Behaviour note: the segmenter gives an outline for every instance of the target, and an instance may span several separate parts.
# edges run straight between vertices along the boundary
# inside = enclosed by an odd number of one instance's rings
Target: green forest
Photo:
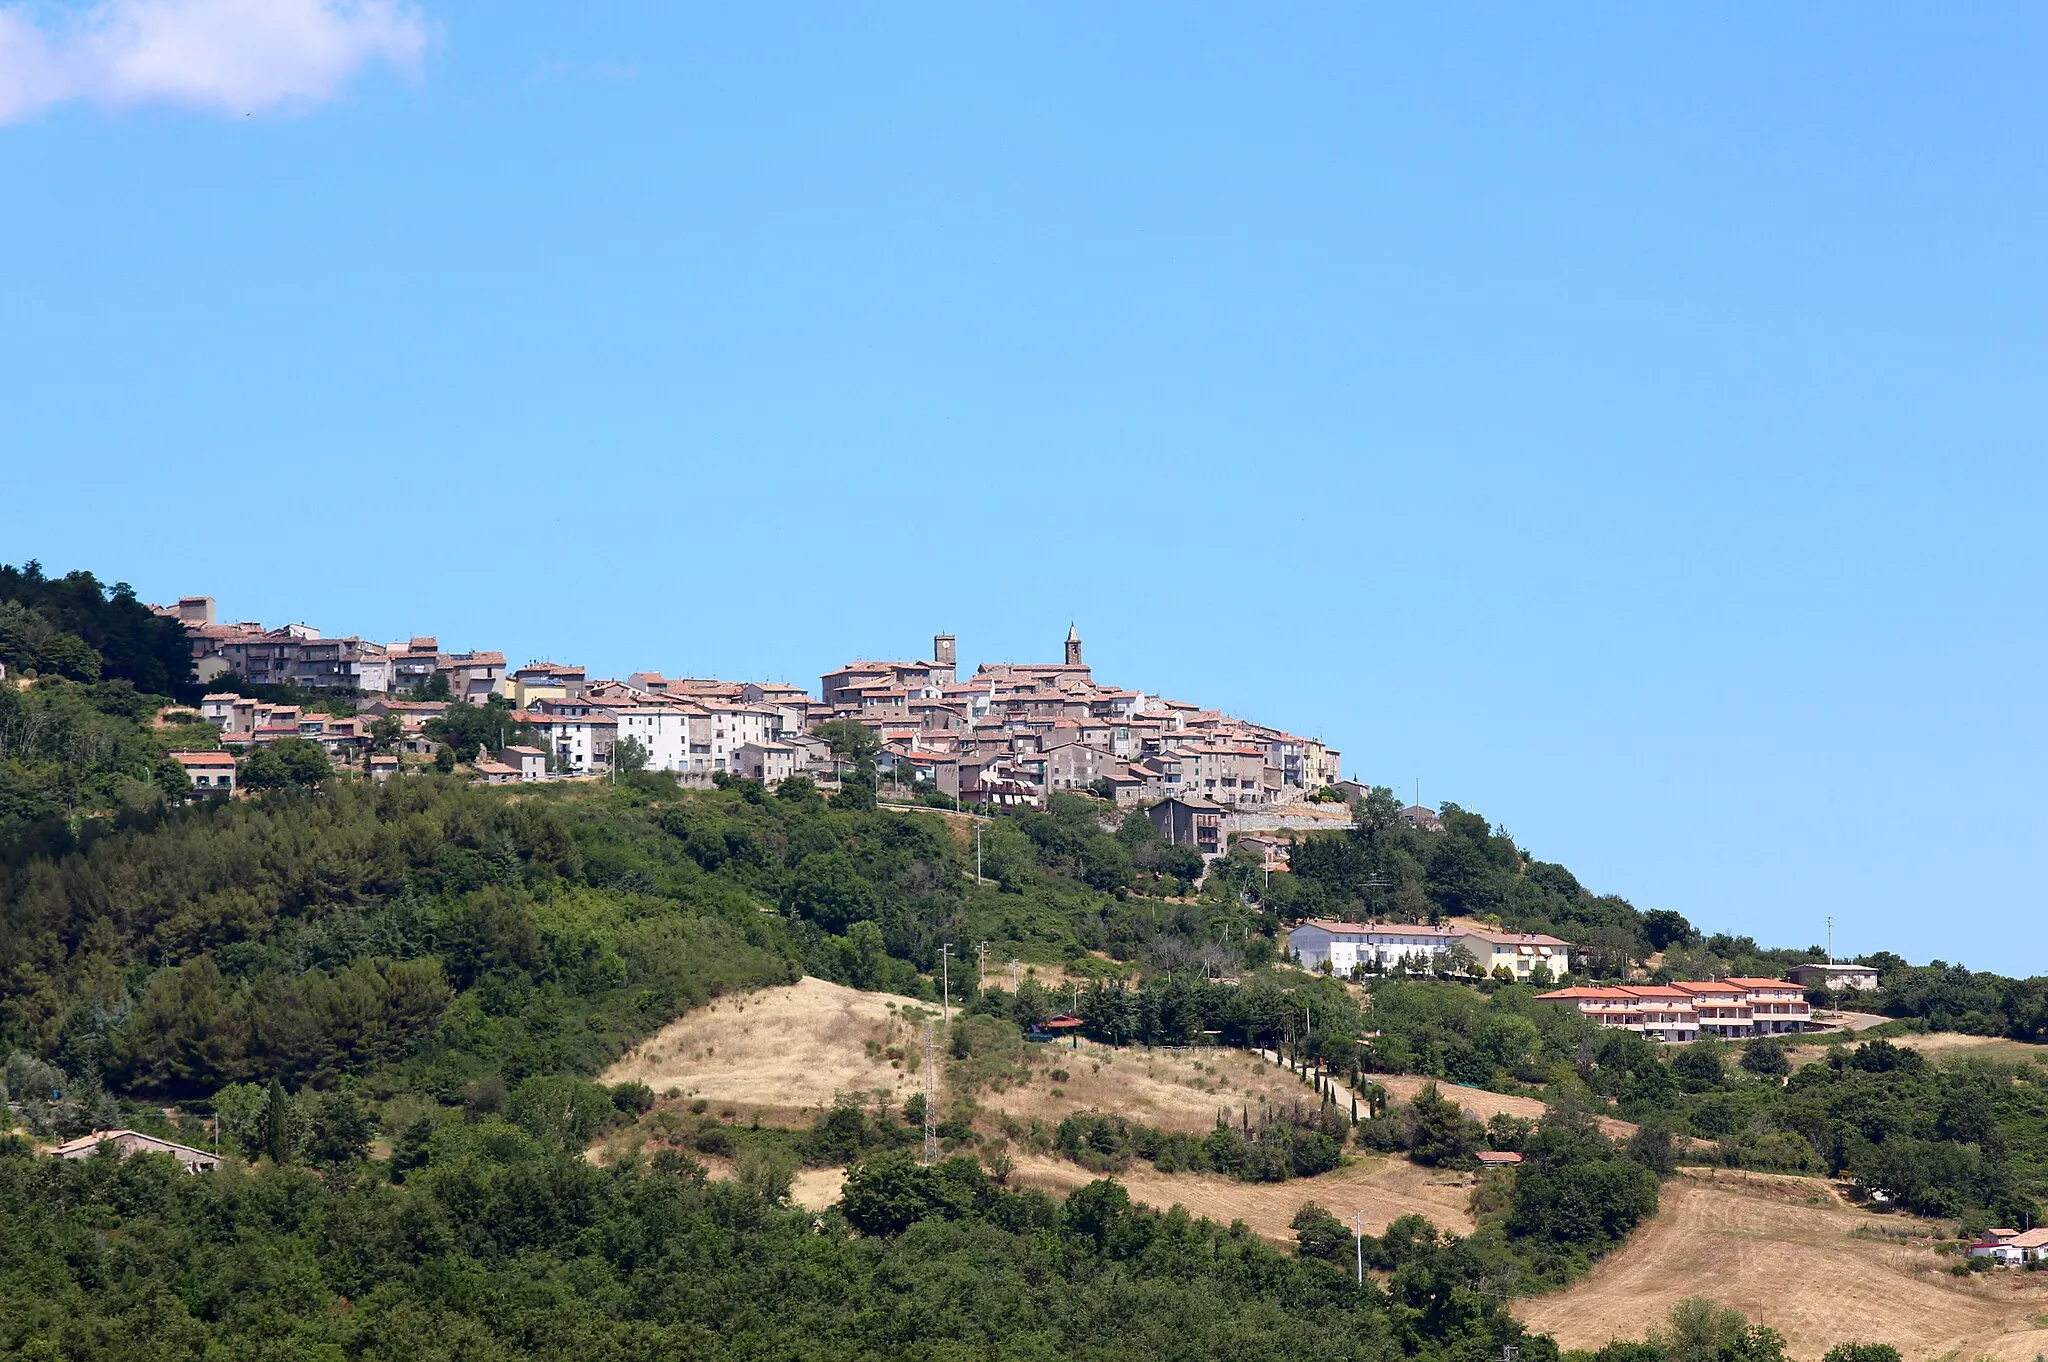
[[[686,792],[653,773],[598,783],[486,790],[427,770],[377,785],[269,753],[275,773],[244,763],[253,798],[194,802],[170,751],[214,741],[197,717],[182,631],[85,573],[51,581],[32,563],[0,577],[0,1100],[18,1136],[0,1138],[0,1352],[31,1357],[1073,1356],[1134,1350],[1192,1356],[1494,1357],[1510,1341],[1540,1360],[1556,1350],[1519,1334],[1501,1298],[1565,1283],[1657,1209],[1660,1183],[1681,1161],[1853,1179],[1869,1194],[1963,1226],[2036,1221],[2048,1186],[2048,1069],[2033,1061],[1930,1060],[1894,1042],[1920,1029],[2043,1039],[2048,984],[1878,956],[1880,993],[1851,1001],[1896,1020],[1799,1064],[1775,1041],[1666,1047],[1595,1026],[1514,983],[1390,975],[1353,984],[1289,968],[1283,930],[1305,915],[1478,916],[1571,939],[1591,978],[1775,972],[1820,952],[1770,949],[1590,890],[1477,814],[1447,805],[1441,833],[1408,827],[1387,790],[1358,802],[1356,831],[1307,838],[1278,875],[1235,853],[1211,868],[1084,795],[979,822],[881,802],[865,768],[829,798],[805,779]],[[762,1131],[589,1081],[637,1040],[712,998],[804,976],[939,1003],[942,949],[986,941],[995,959],[1061,967],[1075,986],[977,989],[955,955],[952,1072],[967,1074],[1065,1010],[1100,1044],[1271,1047],[1304,1077],[1301,1107],[1242,1114],[1199,1138],[1092,1112],[1029,1135],[1033,1146],[1111,1176],[1141,1159],[1154,1169],[1303,1184],[1364,1151],[1467,1169],[1482,1148],[1521,1152],[1521,1170],[1482,1181],[1469,1238],[1404,1221],[1361,1246],[1324,1211],[1304,1209],[1291,1256],[1236,1228],[1137,1210],[1111,1181],[1059,1202],[1005,1185],[1003,1158],[960,1108],[942,1113],[947,1162],[927,1169],[909,1155],[924,1113],[837,1107],[804,1131]],[[191,1179],[156,1158],[51,1161],[29,1146],[119,1125],[205,1142],[249,1162]],[[1547,1119],[1476,1124],[1435,1087],[1408,1103],[1385,1101],[1374,1078],[1395,1073],[1543,1098]],[[844,1201],[822,1217],[786,1203],[793,1164],[854,1164]],[[661,1151],[595,1167],[581,1153],[602,1132],[659,1120],[674,1129]],[[693,1155],[735,1158],[741,1180],[711,1184]],[[1601,1114],[1640,1123],[1627,1142],[1598,1133]],[[1361,1251],[1375,1273],[1360,1287],[1346,1272]]]

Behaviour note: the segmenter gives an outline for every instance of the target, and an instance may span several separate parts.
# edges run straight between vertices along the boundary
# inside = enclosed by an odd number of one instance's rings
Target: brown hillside
[[[1540,1099],[1499,1093],[1411,1075],[1373,1075],[1371,1081],[1379,1084],[1399,1101],[1412,1102],[1427,1084],[1436,1082],[1441,1094],[1457,1103],[1468,1116],[1483,1121],[1497,1113],[1539,1122],[1548,1110]],[[1599,1117],[1598,1123],[1602,1132],[1611,1138],[1625,1139],[1635,1133],[1636,1125],[1610,1117]]]
[[[842,1091],[884,1089],[895,1104],[924,1089],[917,1062],[922,1046],[921,1017],[937,1014],[930,1005],[890,995],[862,992],[808,977],[795,984],[729,996],[686,1015],[638,1045],[600,1077],[603,1082],[641,1081],[660,1094],[677,1087],[685,1098],[706,1097],[715,1110],[727,1109],[774,1124],[804,1122]],[[886,1052],[893,1047],[904,1056],[896,1062]]]
[[[1933,1253],[1930,1240],[1898,1237],[1931,1230],[1927,1223],[1853,1209],[1819,1180],[1720,1170],[1686,1170],[1665,1185],[1661,1213],[1580,1283],[1561,1293],[1517,1303],[1516,1313],[1530,1328],[1553,1334],[1564,1348],[1596,1348],[1612,1338],[1641,1338],[1682,1297],[1706,1296],[1743,1311],[1786,1336],[1791,1356],[1811,1359],[1843,1340],[1893,1343],[1911,1361],[1952,1354],[2026,1361],[2047,1350],[2048,1287],[2040,1275],[2010,1271],[1959,1279],[1944,1270],[1956,1260]]]
[[[1324,1175],[1280,1183],[1254,1184],[1209,1174],[1161,1174],[1139,1161],[1115,1177],[1137,1201],[1162,1210],[1181,1204],[1192,1214],[1226,1224],[1239,1219],[1268,1240],[1292,1245],[1291,1220],[1302,1205],[1313,1200],[1346,1221],[1355,1209],[1366,1210],[1368,1231],[1378,1233],[1400,1215],[1422,1214],[1443,1230],[1469,1235],[1474,1225],[1467,1206],[1471,1189],[1468,1179],[1428,1170],[1401,1159],[1365,1155],[1353,1165]],[[1099,1176],[1065,1160],[1036,1156],[1020,1157],[1010,1179],[1012,1185],[1037,1186],[1063,1194],[1094,1180]]]
[[[669,1089],[771,1124],[803,1124],[843,1091],[885,1089],[895,1105],[922,1089],[922,1018],[935,1014],[932,1005],[809,979],[727,997],[683,1017],[637,1046],[601,1076],[602,1082],[641,1081],[663,1094]],[[1029,1079],[973,1094],[990,1113],[1054,1123],[1076,1110],[1097,1109],[1170,1130],[1206,1131],[1222,1109],[1236,1120],[1248,1103],[1314,1100],[1300,1081],[1244,1052],[1217,1049],[1175,1050],[1116,1049],[1084,1042],[1077,1051],[1062,1044],[1027,1047]],[[941,1099],[951,1097],[944,1080],[947,1061],[942,1051]],[[1064,1081],[1050,1078],[1053,1069],[1067,1073]]]

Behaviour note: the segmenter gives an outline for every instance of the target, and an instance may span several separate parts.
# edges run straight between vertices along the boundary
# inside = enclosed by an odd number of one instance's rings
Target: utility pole
[[[1020,989],[1021,983],[1020,971],[1022,962],[1014,957],[1010,963],[1010,968],[1012,975],[1012,992],[1014,996]]]
[[[1362,1243],[1365,1232],[1366,1212],[1363,1208],[1355,1210],[1350,1222],[1354,1230],[1357,1265],[1357,1282],[1362,1288],[1363,1278],[1363,1264]]]
[[[950,1020],[949,1007],[950,1002],[949,963],[951,948],[950,942],[942,945],[942,1019],[949,1025]]]
[[[978,819],[974,822],[975,834],[975,872],[977,885],[983,883],[982,866],[982,822]]]
[[[979,970],[977,992],[986,992],[986,956],[988,948],[988,944],[985,940],[980,942],[977,949]]]
[[[924,1062],[925,1074],[925,1100],[921,1162],[928,1167],[937,1163],[939,1151],[936,1114],[936,1055],[935,1032],[933,1025],[927,1021],[925,1028]]]

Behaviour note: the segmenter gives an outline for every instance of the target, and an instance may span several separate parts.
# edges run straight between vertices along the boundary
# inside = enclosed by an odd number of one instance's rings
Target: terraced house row
[[[1604,1027],[1631,1030],[1661,1041],[1686,1042],[1702,1037],[1735,1038],[1801,1032],[1810,1026],[1810,1010],[1801,985],[1791,981],[1737,976],[1714,981],[1635,986],[1573,986],[1538,995],[1541,1000],[1572,1006]]]

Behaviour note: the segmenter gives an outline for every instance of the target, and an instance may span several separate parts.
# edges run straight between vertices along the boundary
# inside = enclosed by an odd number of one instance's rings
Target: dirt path
[[[1579,1284],[1559,1294],[1518,1302],[1514,1312],[1531,1328],[1554,1335],[1562,1348],[1596,1348],[1612,1338],[1640,1339],[1680,1299],[1701,1294],[1741,1310],[1786,1335],[1791,1356],[1812,1359],[1845,1340],[1892,1343],[1913,1361],[1953,1353],[2023,1362],[2048,1349],[2048,1288],[2039,1275],[2007,1271],[1961,1279],[1944,1270],[1954,1259],[1935,1255],[1929,1241],[1897,1237],[1930,1227],[1904,1217],[1882,1216],[1849,1207],[1821,1180],[1721,1170],[1684,1170],[1664,1185],[1661,1212]]]

